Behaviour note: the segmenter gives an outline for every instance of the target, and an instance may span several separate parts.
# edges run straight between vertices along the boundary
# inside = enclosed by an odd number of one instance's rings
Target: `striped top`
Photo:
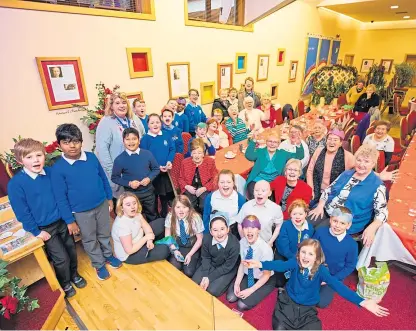
[[[235,124],[234,121],[230,118],[228,118],[225,123],[227,129],[231,135],[233,140],[234,144],[244,140],[247,139],[247,135],[248,131],[249,131],[244,122],[241,118],[236,118],[237,122]]]

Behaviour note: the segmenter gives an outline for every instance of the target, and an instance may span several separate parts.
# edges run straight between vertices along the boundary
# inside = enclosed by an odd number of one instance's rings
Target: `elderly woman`
[[[212,111],[211,116],[214,116],[214,110],[219,108],[220,109],[223,111],[223,115],[224,117],[228,117],[228,109],[231,104],[229,100],[228,99],[228,89],[222,88],[224,89],[220,89],[219,94],[219,98],[215,99],[212,106]]]
[[[310,157],[308,145],[303,141],[303,128],[298,125],[292,125],[289,130],[289,138],[280,144],[279,150],[284,150],[291,153],[295,153],[297,149],[303,149],[303,156],[301,160],[302,162],[302,168],[305,168],[308,164]]]
[[[394,140],[388,133],[391,127],[389,122],[385,121],[377,121],[374,126],[375,126],[374,133],[368,135],[364,140],[363,144],[370,144],[375,146],[378,151],[383,151],[385,155],[385,166],[387,166],[391,160],[394,150]]]
[[[316,122],[313,128],[312,134],[308,136],[306,140],[306,144],[308,145],[310,158],[312,156],[318,147],[322,147],[322,148],[326,146],[326,139],[327,129],[325,125],[321,122]]]
[[[238,97],[237,99],[238,92],[236,88],[232,87],[229,91],[228,100],[230,104],[230,105],[234,105],[234,104],[238,106]]]
[[[378,107],[380,103],[380,99],[378,95],[379,94],[374,93],[376,92],[376,86],[373,84],[371,84],[367,86],[366,93],[365,93],[360,96],[355,104],[354,109],[354,117],[356,122],[360,122],[367,113],[371,107]]]
[[[249,77],[245,79],[245,83],[243,88],[238,94],[238,107],[240,111],[245,108],[244,103],[245,98],[249,96],[253,98],[254,105],[252,106],[255,108],[259,107],[261,105],[260,98],[260,93],[255,92],[254,89],[254,79],[250,77]]]
[[[283,123],[282,114],[280,108],[278,113],[271,103],[271,99],[270,94],[266,93],[265,92],[262,96],[261,101],[261,106],[258,107],[258,109],[262,110],[264,114],[264,118],[261,122],[263,128],[272,128]]]
[[[335,209],[341,206],[349,208],[353,215],[352,225],[348,230],[348,234],[358,234],[362,233],[363,244],[367,246],[371,245],[374,239],[375,233],[382,224],[387,221],[388,215],[386,196],[386,188],[382,180],[374,173],[373,169],[377,161],[378,156],[378,152],[374,146],[366,144],[361,146],[355,154],[355,165],[353,169],[344,171],[333,183],[322,192],[318,205],[309,214],[310,219],[316,228],[329,224],[329,219]]]
[[[260,109],[254,108],[254,101],[252,97],[249,96],[244,99],[244,109],[239,113],[238,117],[243,120],[245,124],[251,131],[256,130],[260,130],[262,127],[262,123],[265,119],[265,114]]]
[[[236,187],[236,181],[234,173],[228,169],[224,169],[219,172],[217,183],[218,189],[206,196],[204,206],[203,222],[204,222],[205,233],[209,233],[209,222],[212,213],[216,211],[225,214],[229,220],[230,231],[239,238],[238,229],[237,227],[238,213],[246,201],[244,196],[237,192]]]
[[[233,144],[237,143],[246,139],[247,139],[247,135],[249,131],[245,123],[242,119],[238,117],[239,114],[237,105],[233,105],[228,108],[229,117],[225,122],[225,124],[226,128],[230,135],[231,135]]]
[[[220,140],[219,146],[222,148],[226,148],[230,145],[230,141],[232,144],[232,137],[228,131],[225,125],[223,113],[224,112],[220,109],[218,108],[213,110],[213,118],[217,119],[218,127],[218,133]]]
[[[191,157],[184,160],[181,165],[179,179],[178,178],[181,193],[187,196],[190,200],[195,209],[202,213],[204,209],[204,201],[207,195],[216,189],[217,185],[215,179],[218,172],[216,168],[214,159],[210,157],[205,157],[205,142],[200,138],[195,138],[190,144]]]
[[[132,112],[129,101],[124,93],[112,93],[106,102],[105,115],[100,121],[96,131],[96,150],[97,156],[109,180],[113,193],[113,198],[118,198],[122,192],[122,187],[112,182],[111,179],[113,165],[115,158],[123,152],[125,148],[123,142],[122,134],[125,128],[134,128],[138,130],[141,137],[146,133],[142,123]]]
[[[300,160],[294,159],[292,158],[287,161],[284,171],[284,176],[278,176],[271,184],[271,188],[274,192],[275,202],[280,205],[283,213],[284,219],[287,220],[291,217],[288,212],[288,208],[293,201],[297,199],[301,199],[309,204],[312,197],[312,190],[310,186],[304,182],[298,179],[302,174],[302,165]]]
[[[366,92],[366,88],[364,86],[364,80],[360,79],[355,86],[351,87],[349,91],[347,92],[346,97],[347,101],[349,105],[355,105],[355,104],[358,100],[360,96]]]
[[[287,161],[292,158],[301,159],[304,157],[304,150],[301,148],[295,148],[294,153],[278,149],[280,142],[280,135],[278,131],[274,130],[266,136],[266,148],[256,148],[256,144],[258,137],[258,133],[253,134],[253,139],[250,139],[244,156],[250,161],[256,162],[255,163],[247,179],[247,191],[248,199],[250,200],[254,198],[253,194],[255,183],[261,180],[264,180],[270,183],[278,176],[282,175]]]

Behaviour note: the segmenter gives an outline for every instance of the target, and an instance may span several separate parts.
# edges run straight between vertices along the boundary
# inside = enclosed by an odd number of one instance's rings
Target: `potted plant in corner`
[[[19,286],[21,279],[15,277],[11,277],[6,268],[8,264],[7,262],[0,259],[0,330],[10,330],[14,329],[15,320],[16,314],[26,309],[30,311],[40,307],[37,299],[31,299],[26,294],[27,286]]]
[[[396,84],[395,89],[400,90],[407,91],[409,86],[411,86],[413,80],[416,75],[416,66],[413,64],[405,62],[404,62],[400,64],[395,64],[395,68]]]

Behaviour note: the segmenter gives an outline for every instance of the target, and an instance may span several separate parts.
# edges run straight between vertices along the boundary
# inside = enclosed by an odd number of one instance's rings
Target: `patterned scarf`
[[[323,177],[324,169],[325,158],[327,150],[326,146],[319,155],[314,167],[313,176],[314,188],[314,193],[315,201],[319,200],[321,193],[321,185]],[[330,183],[332,183],[341,173],[345,171],[345,161],[344,150],[341,146],[336,153],[335,157],[332,164],[330,178]]]

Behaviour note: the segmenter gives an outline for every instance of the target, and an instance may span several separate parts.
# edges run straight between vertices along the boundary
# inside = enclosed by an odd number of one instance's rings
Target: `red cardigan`
[[[202,186],[206,188],[208,192],[215,191],[217,188],[217,176],[218,172],[213,158],[206,156],[203,161],[199,167],[199,174],[202,182]],[[180,187],[181,193],[185,193],[185,185],[192,185],[193,178],[196,170],[196,164],[192,161],[192,157],[188,157],[182,162],[178,181]]]
[[[286,220],[291,218],[288,212],[288,208],[293,201],[297,199],[301,199],[305,201],[308,206],[312,198],[312,190],[310,186],[306,183],[298,179],[297,184],[293,190],[288,197],[286,203],[287,208],[283,213],[285,221]],[[286,185],[287,181],[285,176],[278,176],[271,184],[271,189],[274,190],[276,204],[280,204]]]
[[[270,108],[270,116],[269,123],[264,122],[266,121],[261,121],[261,123],[263,128],[272,128],[283,123],[282,114],[282,112],[280,108],[277,110],[272,106]],[[264,112],[261,106],[260,106],[256,108],[259,109],[263,111]]]

